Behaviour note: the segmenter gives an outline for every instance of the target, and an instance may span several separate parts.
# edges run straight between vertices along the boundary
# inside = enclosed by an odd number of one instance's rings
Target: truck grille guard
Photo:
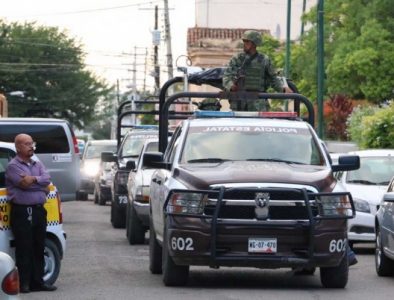
[[[322,220],[341,220],[354,218],[355,214],[355,209],[352,197],[349,192],[324,193],[318,193],[310,192],[305,188],[226,188],[222,185],[219,189],[205,190],[185,190],[177,189],[171,190],[163,206],[165,216],[183,217],[205,219],[211,219],[210,261],[210,268],[216,268],[219,264],[217,262],[234,261],[242,259],[250,261],[264,261],[264,257],[260,256],[222,256],[218,255],[217,247],[218,225],[222,224],[231,225],[243,225],[261,227],[287,227],[292,226],[287,222],[275,222],[275,224],[266,220],[250,220],[245,222],[244,220],[232,220],[220,218],[220,210],[224,207],[225,195],[232,192],[241,193],[245,192],[250,193],[276,193],[284,192],[287,194],[297,195],[301,196],[298,200],[302,200],[305,206],[307,212],[308,218],[304,220],[302,225],[296,221],[297,226],[308,226],[308,238],[309,238],[307,258],[287,257],[278,256],[266,258],[266,262],[279,261],[287,261],[295,265],[304,265],[312,262],[314,250],[314,235],[316,222]],[[179,213],[169,212],[168,207],[172,205],[169,202],[173,193],[199,193],[209,195],[209,199],[216,198],[216,206],[212,215],[189,213]],[[346,213],[335,215],[324,215],[324,203],[318,199],[321,197],[331,197],[334,199],[340,199],[344,196],[348,197],[348,203],[342,203],[331,201],[330,205],[341,205],[340,210]],[[318,213],[314,212],[312,207],[317,207]]]

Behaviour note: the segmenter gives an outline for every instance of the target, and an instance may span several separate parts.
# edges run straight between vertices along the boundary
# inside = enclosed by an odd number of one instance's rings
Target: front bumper
[[[215,205],[205,206],[204,212],[199,214],[181,213],[174,208],[173,204],[169,203],[172,193],[186,193],[179,190],[171,191],[166,201],[164,208],[166,219],[164,234],[164,242],[169,254],[177,265],[207,265],[214,268],[221,266],[238,266],[266,268],[329,267],[338,266],[346,254],[347,248],[347,219],[354,217],[354,207],[350,193],[328,193],[337,199],[341,194],[349,197],[347,209],[341,209],[341,212],[350,210],[351,214],[325,215],[320,203],[319,197],[326,197],[327,193],[309,193],[304,189],[234,189],[225,190],[221,188],[220,192],[204,191],[186,191],[192,193],[207,193],[210,199],[217,197]],[[271,201],[282,203],[278,205],[269,206],[269,216],[263,219],[257,219],[247,213],[247,208],[256,209],[255,202],[244,200],[240,207],[230,205],[235,194],[240,200],[246,194],[256,194],[264,192],[269,194]],[[252,240],[267,239],[275,244],[273,250],[256,252],[249,246]],[[292,202],[287,199],[293,199],[298,205],[282,206],[286,202]],[[211,196],[217,192],[218,196]]]
[[[346,222],[343,222],[343,231],[317,232],[311,238],[309,234],[309,224],[285,224],[279,229],[277,224],[258,226],[228,224],[219,226],[215,242],[210,231],[211,224],[206,224],[206,231],[192,229],[197,225],[195,221],[190,222],[191,227],[185,228],[185,220],[180,221],[172,217],[168,223],[172,224],[167,231],[168,239],[166,239],[169,254],[177,265],[207,265],[214,268],[221,266],[228,266],[270,268],[325,267],[338,266],[346,252]],[[249,238],[275,238],[277,242],[277,253],[248,253],[248,246]],[[330,250],[331,241],[341,241],[341,247],[332,252]]]
[[[356,216],[354,219],[349,220],[348,225],[348,235],[349,241],[354,242],[375,242],[376,237],[375,232],[375,217],[373,214],[360,212],[357,211]]]

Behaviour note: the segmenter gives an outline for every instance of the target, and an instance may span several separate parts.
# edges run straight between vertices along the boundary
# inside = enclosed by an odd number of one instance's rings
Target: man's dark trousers
[[[26,205],[19,205],[13,204],[11,212],[11,227],[15,240],[15,256],[20,278],[21,287],[35,287],[43,285],[44,266],[45,262],[44,257],[45,240],[47,221],[46,219],[47,213],[43,205],[34,205],[30,206]]]

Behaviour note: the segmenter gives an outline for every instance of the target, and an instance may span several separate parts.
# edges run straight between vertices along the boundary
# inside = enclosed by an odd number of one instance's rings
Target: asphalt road
[[[37,292],[21,295],[21,299],[142,299],[146,300],[153,299],[216,299],[290,299],[294,300],[319,299],[353,299],[357,300],[366,299],[392,300],[394,295],[394,277],[381,278],[376,275],[374,267],[374,258],[372,248],[357,248],[356,252],[359,263],[351,267],[349,282],[345,289],[326,289],[321,286],[319,272],[312,276],[295,276],[288,270],[265,270],[240,268],[222,268],[218,270],[214,270],[207,268],[191,268],[189,282],[186,287],[178,288],[170,288],[163,285],[160,275],[152,275],[148,269],[148,245],[130,246],[127,241],[124,229],[113,229],[109,221],[110,217],[110,207],[94,205],[92,201],[72,201],[63,203],[63,211],[64,227],[67,233],[67,251],[62,262],[62,267],[59,278],[56,284],[58,290],[54,292]]]

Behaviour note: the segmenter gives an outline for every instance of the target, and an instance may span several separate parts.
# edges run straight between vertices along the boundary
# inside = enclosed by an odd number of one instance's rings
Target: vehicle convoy
[[[375,261],[376,271],[379,276],[390,276],[394,274],[394,176],[393,176],[388,186],[386,193],[384,193],[381,200],[380,207],[375,217],[376,238],[375,249]]]
[[[313,273],[316,267],[320,268],[321,281],[324,287],[343,288],[348,282],[347,237],[347,219],[352,218],[355,212],[352,197],[333,176],[333,171],[355,170],[359,167],[359,156],[340,156],[337,165],[331,165],[329,155],[313,128],[314,117],[312,104],[300,94],[259,94],[243,93],[242,97],[235,93],[184,93],[174,94],[161,103],[159,137],[159,152],[144,153],[144,166],[156,169],[152,175],[150,190],[150,271],[154,274],[162,273],[164,284],[168,286],[186,285],[190,266],[197,265],[218,268],[223,266],[234,267],[286,268]],[[191,118],[183,120],[176,129],[167,147],[168,120],[177,116],[167,113],[170,105],[180,97],[219,99],[264,101],[281,102],[288,98],[295,110],[291,112],[276,111],[270,112],[198,111]],[[305,105],[308,112],[306,120],[299,116],[299,104]]]
[[[133,116],[135,119],[137,115],[149,114],[154,115],[156,111],[141,111],[134,108],[128,108],[128,106],[132,106],[131,101],[125,101],[118,107],[117,136],[117,147],[116,154],[109,152],[102,152],[101,160],[108,163],[112,162],[111,173],[112,180],[111,195],[111,223],[114,228],[125,228],[126,222],[126,208],[128,200],[127,182],[130,170],[135,168],[135,162],[139,156],[145,140],[158,137],[158,125],[142,125],[128,124],[127,117]],[[133,105],[138,104],[142,106],[154,105],[157,101],[134,101]]]
[[[130,171],[127,184],[128,196],[128,200],[126,210],[126,236],[130,244],[143,244],[145,240],[145,233],[149,228],[149,197],[151,176],[154,170],[154,169],[143,167],[143,156],[145,152],[158,151],[158,138],[150,140],[146,140],[142,148],[141,153],[137,161],[135,169]]]
[[[65,252],[66,244],[66,234],[63,229],[61,203],[57,188],[52,183],[49,187],[50,192],[47,196],[47,201],[44,206],[47,211],[47,230],[45,242],[45,253],[44,282],[52,286],[57,279],[61,268],[61,260]],[[5,187],[5,169],[9,162],[16,154],[14,144],[8,143],[0,142],[0,250],[8,254],[15,259],[15,248],[13,240],[13,235],[10,226],[10,218],[11,206],[7,198],[7,191]],[[35,155],[32,159],[38,159]]]

